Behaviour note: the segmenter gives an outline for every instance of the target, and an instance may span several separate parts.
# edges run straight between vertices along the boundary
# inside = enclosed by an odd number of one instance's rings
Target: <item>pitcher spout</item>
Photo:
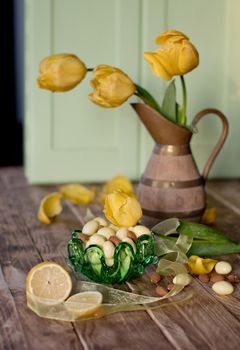
[[[164,117],[159,113],[147,104],[139,103],[132,103],[132,106],[156,143],[158,144],[184,145],[188,144],[190,141],[192,136],[192,132],[188,129],[179,125],[175,124],[169,120]]]

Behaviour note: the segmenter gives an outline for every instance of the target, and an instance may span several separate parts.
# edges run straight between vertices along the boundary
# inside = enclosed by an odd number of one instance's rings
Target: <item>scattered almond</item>
[[[155,272],[151,274],[150,277],[151,283],[156,284],[161,280],[161,277],[159,273]]]
[[[232,275],[228,275],[227,277],[227,280],[232,283],[239,283],[240,281],[240,280],[239,276],[231,274]]]
[[[212,274],[212,276],[210,278],[210,282],[216,283],[214,282],[224,281],[224,276],[222,275],[216,274]]]
[[[209,281],[209,275],[205,274],[201,274],[203,275],[199,275],[198,277],[200,281],[204,283],[208,283]]]
[[[169,291],[173,289],[175,285],[173,283],[169,283],[167,286],[167,290]]]
[[[161,286],[157,286],[155,290],[157,294],[161,297],[165,296],[168,292],[167,289]]]

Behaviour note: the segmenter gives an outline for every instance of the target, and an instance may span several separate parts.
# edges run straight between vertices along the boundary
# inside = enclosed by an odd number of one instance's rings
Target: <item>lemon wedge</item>
[[[102,302],[102,295],[100,292],[94,291],[87,291],[85,292],[81,292],[74,295],[69,298],[65,303],[65,305],[68,311],[72,313],[76,317],[81,317],[90,315],[94,313],[100,306]]]
[[[72,288],[72,281],[70,276],[68,272],[60,265],[54,262],[42,262],[31,269],[28,274],[26,280],[26,292],[39,299],[46,304],[54,303],[58,303],[62,302],[68,298],[71,292]]]

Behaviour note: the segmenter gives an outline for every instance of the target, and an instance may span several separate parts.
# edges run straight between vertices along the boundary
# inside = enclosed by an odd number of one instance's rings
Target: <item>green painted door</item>
[[[240,98],[238,92],[240,67],[238,61],[239,49],[236,45],[239,26],[236,13],[240,10],[240,2],[223,0],[202,1],[182,0],[86,0],[25,0],[25,70],[26,74],[25,157],[25,167],[28,180],[33,183],[42,183],[80,181],[103,181],[117,174],[124,174],[133,179],[139,179],[152,148],[153,143],[142,126],[128,103],[117,109],[103,109],[92,104],[87,97],[91,90],[88,78],[75,89],[66,93],[53,94],[37,88],[36,81],[39,61],[44,57],[56,53],[75,53],[90,67],[105,63],[119,67],[128,73],[133,80],[140,83],[147,88],[161,101],[165,82],[151,75],[148,64],[143,60],[143,51],[155,49],[154,39],[158,33],[168,28],[181,30],[189,36],[199,50],[201,62],[199,67],[186,77],[189,97],[188,111],[189,121],[201,108],[214,107],[220,109],[229,117],[231,128],[230,136],[223,151],[214,165],[211,174],[215,176],[240,176],[240,163],[235,160],[239,158],[238,115]],[[219,122],[210,116],[199,127],[199,134],[193,137],[193,150],[201,170],[220,132]]]

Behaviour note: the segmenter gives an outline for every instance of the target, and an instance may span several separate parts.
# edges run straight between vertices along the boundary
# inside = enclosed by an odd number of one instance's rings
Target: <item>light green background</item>
[[[104,63],[120,67],[130,75],[134,81],[141,84],[154,94],[161,101],[164,89],[164,82],[150,73],[149,65],[143,60],[143,51],[155,50],[154,38],[164,29],[175,29],[185,32],[192,40],[200,53],[200,66],[186,76],[188,91],[188,111],[189,121],[201,109],[209,107],[219,108],[228,117],[230,124],[230,133],[223,150],[212,168],[210,175],[216,177],[233,177],[240,176],[240,57],[239,40],[240,24],[238,16],[240,12],[240,1],[235,0],[77,0],[25,0],[25,70],[26,74],[25,103],[26,108],[25,125],[25,163],[26,175],[31,183],[43,183],[79,181],[103,181],[117,174],[124,174],[133,179],[139,179],[154,144],[128,103],[116,109],[107,110],[94,105],[86,98],[91,89],[88,78],[74,90],[63,94],[53,94],[35,87],[39,61],[44,57],[56,53],[75,53],[90,67]],[[202,169],[220,133],[220,122],[210,115],[199,126],[199,134],[194,136],[192,147],[198,166]]]

